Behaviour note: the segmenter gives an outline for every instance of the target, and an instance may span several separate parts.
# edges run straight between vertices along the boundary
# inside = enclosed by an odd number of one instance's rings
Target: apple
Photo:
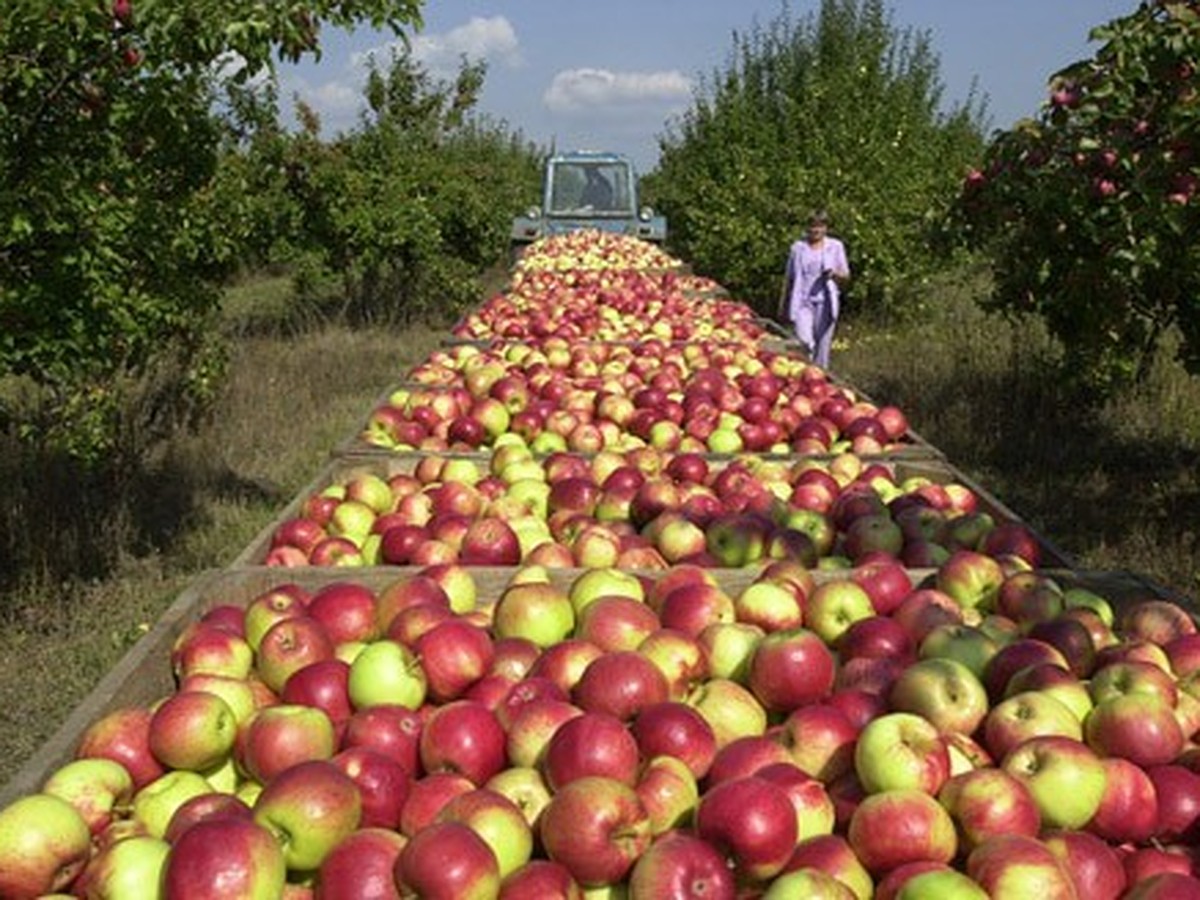
[[[198,691],[183,691],[169,696],[155,710],[150,723],[149,738],[151,752],[167,768],[203,771],[217,766],[228,757],[233,748],[238,727],[236,717],[227,703],[215,694]]]
[[[361,584],[345,581],[336,581],[323,586],[313,594],[307,607],[307,614],[319,623],[335,645],[346,642],[375,640],[379,635],[376,607],[376,597],[372,590]]]
[[[1042,841],[1058,859],[1071,878],[1078,896],[1103,900],[1115,900],[1123,894],[1126,888],[1127,879],[1118,851],[1096,835],[1086,831],[1054,830],[1042,835]]]
[[[866,590],[855,581],[843,579],[836,579],[819,584],[805,602],[804,613],[805,625],[829,645],[836,644],[847,629],[856,622],[876,615],[876,611]]]
[[[738,622],[714,622],[704,627],[695,638],[707,657],[709,676],[730,679],[743,684],[747,679],[751,660],[758,645],[765,633],[759,626]]]
[[[135,793],[131,809],[132,817],[144,833],[160,838],[164,835],[171,819],[178,808],[193,797],[210,793],[214,789],[200,774],[187,770],[175,770],[167,772],[151,783],[141,788]]]
[[[240,769],[261,784],[265,784],[286,769],[301,762],[316,760],[327,760],[333,756],[337,746],[335,728],[329,716],[321,709],[295,704],[280,704],[260,709],[240,730],[234,747],[235,758]]]
[[[265,784],[253,807],[254,821],[272,834],[283,848],[285,862],[289,870],[310,871],[317,869],[331,850],[359,827],[362,814],[362,801],[358,788],[352,778],[330,761],[315,760],[299,763],[281,772]]]
[[[503,728],[493,712],[481,703],[467,699],[460,699],[433,708],[424,721],[419,741],[421,763],[425,772],[450,771],[463,775],[478,787],[506,766],[506,737]]]
[[[724,858],[712,844],[687,831],[670,831],[657,838],[636,861],[628,877],[629,900],[734,900],[736,893],[735,879]]]
[[[83,758],[69,761],[53,771],[42,784],[41,792],[68,801],[83,818],[92,834],[97,835],[126,810],[135,790],[133,779],[126,768],[113,760],[101,758]]]
[[[1200,830],[1200,776],[1185,765],[1177,763],[1148,766],[1144,771],[1153,786],[1157,802],[1150,805],[1157,810],[1154,832],[1156,839],[1163,842],[1191,842]]]
[[[92,836],[86,820],[72,804],[60,797],[44,793],[34,793],[18,798],[0,811],[0,897],[35,897],[66,890],[84,868],[90,856]]]
[[[341,738],[340,749],[345,750],[357,747],[366,747],[379,752],[398,763],[413,776],[419,775],[419,738],[423,721],[417,712],[396,704],[381,704],[362,708],[354,712],[346,722]]]
[[[714,677],[700,684],[689,693],[685,701],[703,716],[713,731],[718,749],[738,737],[765,733],[768,721],[768,713],[764,706],[749,689],[729,679]]]
[[[178,680],[197,673],[219,674],[235,678],[245,678],[251,670],[257,645],[252,645],[247,638],[207,622],[195,622],[185,628],[173,644],[170,656],[172,669]]]
[[[389,898],[397,896],[395,884],[394,869],[402,849],[408,840],[393,829],[364,826],[348,836],[327,854],[316,874],[316,895],[323,900],[362,900],[366,898]]]
[[[673,756],[664,755],[648,759],[639,774],[635,789],[650,817],[652,835],[656,836],[674,828],[685,827],[690,823],[700,795],[700,790],[695,777],[685,762]]]
[[[279,692],[290,675],[313,662],[335,658],[335,645],[322,624],[308,615],[300,615],[281,620],[270,627],[262,637],[256,655],[255,671],[271,691]]]
[[[571,700],[584,711],[608,713],[622,721],[629,721],[645,706],[666,701],[670,695],[666,678],[654,663],[636,651],[619,651],[602,654],[588,664],[571,690]]]
[[[165,769],[152,753],[149,744],[149,727],[152,714],[151,709],[140,707],[121,707],[110,712],[93,721],[84,731],[76,748],[76,757],[109,759],[122,765],[130,775],[136,788],[140,788],[153,781],[164,773]]]
[[[415,653],[399,641],[388,639],[381,639],[370,643],[356,656],[350,666],[347,688],[352,703],[356,709],[382,704],[396,704],[416,710],[424,701],[427,691],[427,681],[424,671]]]
[[[659,669],[666,679],[669,699],[682,699],[693,686],[710,675],[708,656],[698,637],[687,635],[669,628],[658,628],[643,639],[636,649],[639,654],[645,657]]]
[[[868,794],[858,803],[850,817],[845,836],[857,858],[872,875],[879,876],[907,863],[924,862],[947,864],[956,857],[958,846],[955,824],[949,813],[933,796],[921,790],[897,789]]]
[[[1103,664],[1093,671],[1088,681],[1088,687],[1091,698],[1096,703],[1116,697],[1132,694],[1151,695],[1173,708],[1178,700],[1177,682],[1171,674],[1153,663],[1137,660],[1119,660]]]
[[[550,859],[563,864],[582,887],[592,888],[615,884],[624,879],[652,841],[650,818],[635,790],[623,782],[601,776],[587,776],[571,781],[557,790],[541,815],[538,828],[541,844]]]
[[[1185,742],[1183,731],[1172,707],[1158,695],[1133,693],[1104,699],[1095,705],[1084,721],[1084,736],[1089,746],[1104,756],[1125,758],[1142,767],[1165,764],[1173,761],[1182,752]]]
[[[663,595],[658,605],[658,612],[661,625],[696,637],[709,625],[719,622],[735,622],[736,610],[733,596],[713,582],[694,581],[676,586]]]
[[[133,900],[146,896],[147,885],[158,885],[171,847],[166,840],[142,835],[135,835],[98,848],[74,887],[77,896],[100,896],[114,900]]]
[[[571,635],[576,623],[576,614],[569,595],[563,590],[548,583],[522,583],[508,586],[503,592],[495,605],[493,621],[494,633],[497,638],[519,637],[530,641],[539,647],[546,648],[556,644]]]
[[[950,775],[950,760],[947,744],[935,725],[917,714],[904,712],[889,712],[867,723],[860,733],[855,748],[854,769],[864,789],[870,794],[892,790],[913,789],[935,794]]]
[[[1034,837],[1015,834],[1007,835],[1002,834],[990,837],[971,851],[966,860],[966,873],[993,897],[1005,896],[1038,897],[1047,900],[1069,900],[1078,896],[1070,875],[1055,853],[1042,841]]]
[[[891,614],[892,618],[904,627],[914,644],[919,646],[926,636],[939,626],[962,623],[964,612],[955,599],[944,592],[934,588],[917,588],[904,598]]]
[[[795,628],[768,633],[758,643],[751,657],[747,679],[747,686],[766,710],[774,712],[787,712],[828,696],[834,687],[836,660],[832,652],[818,634],[806,628]]]
[[[574,636],[592,642],[606,652],[635,650],[646,637],[661,627],[658,615],[640,599],[614,595],[598,597],[578,613]]]
[[[855,855],[844,835],[826,834],[809,838],[798,842],[786,866],[786,871],[816,870],[825,873],[848,887],[858,900],[870,900],[874,895],[874,883],[872,877]]]
[[[458,822],[471,828],[487,843],[497,861],[500,877],[504,878],[531,860],[534,844],[533,830],[520,808],[507,797],[493,789],[481,788],[454,797],[439,812],[436,822]]]
[[[994,758],[999,759],[1032,736],[1057,735],[1079,740],[1083,737],[1082,724],[1071,709],[1047,692],[1031,690],[1018,693],[998,703],[987,714],[982,725],[982,741],[986,749]]]
[[[446,900],[482,900],[498,897],[500,889],[499,865],[488,843],[470,827],[458,821],[443,821],[432,824],[413,835],[400,852],[394,868],[395,881],[401,895]]]
[[[1156,599],[1142,599],[1124,610],[1120,617],[1119,630],[1128,640],[1145,641],[1162,646],[1179,637],[1197,632],[1197,626],[1191,614],[1178,604],[1168,600]]]
[[[1086,825],[1086,830],[1106,841],[1114,843],[1143,843],[1156,833],[1159,827],[1159,796],[1154,782],[1143,768],[1125,759],[1114,757],[1101,759],[1105,772],[1105,789],[1096,812]]]
[[[1041,816],[1039,808],[1025,783],[1001,768],[985,767],[962,772],[951,777],[938,792],[938,801],[949,812],[957,827],[963,852],[968,852],[993,835],[1012,834],[1038,837],[1041,827]]]
[[[1017,638],[1006,644],[996,651],[988,661],[982,673],[982,679],[989,696],[994,702],[1006,695],[1008,682],[1016,672],[1029,666],[1042,663],[1052,663],[1069,672],[1069,665],[1066,659],[1056,647],[1045,642],[1032,638]]]
[[[163,896],[185,900],[232,900],[246,898],[266,900],[283,896],[287,872],[284,851],[273,834],[265,828],[250,820],[220,820],[200,823],[184,832],[171,848],[162,872],[161,889]]]
[[[174,844],[184,832],[200,822],[230,818],[251,820],[253,816],[251,807],[240,796],[214,790],[208,793],[196,795],[182,803],[171,816],[163,837],[170,844]]]
[[[787,748],[790,761],[803,772],[825,784],[830,783],[854,768],[854,748],[858,739],[860,729],[840,708],[827,701],[800,707],[789,713],[775,731],[775,738]]]
[[[417,639],[414,647],[426,676],[429,697],[436,702],[446,702],[457,698],[490,670],[494,656],[494,644],[486,628],[474,624],[462,618],[454,617],[436,624]]]
[[[936,587],[950,596],[965,609],[975,608],[990,609],[995,604],[1005,578],[1004,571],[996,559],[981,552],[964,548],[955,551],[938,569],[936,575]]]
[[[358,789],[362,812],[360,823],[362,827],[398,828],[401,810],[411,785],[411,774],[399,762],[370,747],[358,746],[339,751],[330,761],[351,779]]]
[[[893,684],[888,694],[891,707],[896,711],[914,713],[925,718],[943,733],[955,732],[967,735],[973,734],[988,714],[989,708],[987,692],[978,677],[965,665],[953,659],[937,657],[918,661],[906,667]]]
[[[600,776],[632,786],[636,783],[641,762],[638,740],[621,719],[605,712],[585,712],[562,723],[549,738],[542,763],[542,769],[549,787],[556,792],[572,781],[587,777]]]
[[[688,704],[676,700],[645,706],[629,726],[641,757],[647,759],[668,754],[683,761],[697,780],[706,776],[717,753],[717,739],[711,725],[698,711]]]
[[[955,623],[936,626],[927,633],[918,646],[917,653],[922,658],[949,658],[963,664],[975,675],[981,677],[988,663],[1001,647],[1001,642],[979,626]]]
[[[754,775],[725,781],[706,790],[699,800],[695,815],[695,829],[698,836],[716,846],[730,861],[736,875],[752,881],[763,881],[781,873],[796,845],[798,827],[795,809],[783,788],[775,783]]]
[[[329,659],[310,663],[289,676],[280,693],[280,700],[285,704],[310,706],[323,709],[335,726],[339,727],[354,713],[348,690],[350,665],[342,659]]]
[[[1106,783],[1106,770],[1100,758],[1082,741],[1058,735],[1031,737],[1010,750],[1001,761],[1002,768],[1026,784],[1038,805],[1044,827],[1077,829],[1084,827],[1096,813],[1103,799]]]
[[[762,519],[751,513],[723,515],[711,522],[706,530],[706,549],[718,562],[721,567],[738,568],[761,561],[765,557],[769,528]]]
[[[890,616],[876,614],[854,622],[837,640],[836,647],[839,657],[843,660],[858,658],[890,658],[906,663],[912,661],[915,656],[914,648],[907,631]]]

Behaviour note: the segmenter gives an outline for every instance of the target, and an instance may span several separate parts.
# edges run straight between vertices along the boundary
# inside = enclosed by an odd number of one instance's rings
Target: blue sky
[[[725,67],[734,34],[771,21],[785,8],[781,0],[605,0],[596,3],[577,0],[434,0],[424,5],[424,27],[413,36],[414,52],[433,75],[451,76],[461,55],[487,60],[489,70],[480,109],[540,144],[621,151],[630,154],[643,172],[657,161],[657,139],[670,119],[688,107],[698,78]],[[945,102],[965,101],[974,80],[979,94],[987,98],[992,126],[1005,129],[1021,117],[1035,114],[1045,97],[1046,78],[1056,70],[1095,51],[1087,36],[1090,28],[1135,10],[1138,0],[890,0],[893,26],[927,32],[940,59]],[[322,61],[282,70],[283,95],[299,94],[320,113],[326,134],[352,128],[361,104],[362,61],[369,52],[387,53],[389,35],[362,31],[351,34],[330,29],[323,36],[325,51]],[[820,0],[793,0],[787,7],[798,18],[818,9]]]

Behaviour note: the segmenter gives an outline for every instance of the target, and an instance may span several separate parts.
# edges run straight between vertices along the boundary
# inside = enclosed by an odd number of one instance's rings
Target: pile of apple
[[[582,452],[650,445],[661,449],[728,454],[740,453],[827,454],[849,449],[860,454],[884,454],[913,445],[907,419],[898,407],[870,402],[799,357],[725,345],[682,349],[653,342],[627,353],[603,344],[580,344],[570,350],[529,348],[497,358],[498,351],[435,354],[412,370],[417,382],[395,388],[370,413],[358,438],[368,446],[393,450],[470,451],[491,446],[508,432],[525,439],[540,453],[568,450]]]
[[[732,341],[756,340],[767,335],[764,327],[747,304],[723,298],[703,298],[680,286],[679,276],[650,274],[638,271],[612,272],[607,270],[579,271],[559,272],[543,271],[514,276],[510,289],[491,298],[477,310],[466,315],[452,330],[456,337],[477,340],[500,338],[518,340],[552,335],[569,339],[610,340],[636,340],[650,337],[685,343],[709,339]]]
[[[469,568],[435,565],[372,588],[351,580],[278,584],[240,605],[216,604],[180,634],[170,655],[178,689],[149,708],[122,707],[92,722],[80,739],[76,758],[53,772],[39,790],[0,810],[0,897],[195,898],[585,898],[909,898],[1184,898],[1197,896],[1195,841],[1200,828],[1200,635],[1185,609],[1161,599],[1133,600],[1118,617],[1105,596],[962,549],[919,585],[896,563],[873,562],[837,576],[778,561],[734,589],[698,566],[680,565],[653,578],[600,568],[558,582],[538,565],[518,569],[497,598],[482,598]]]
[[[524,249],[514,268],[517,275],[528,272],[545,271],[642,271],[679,269],[682,263],[655,244],[633,236],[593,229],[580,229],[569,232],[543,236]]]
[[[679,562],[726,569],[758,565],[773,559],[793,559],[810,567],[845,568],[871,558],[898,560],[910,567],[936,567],[956,549],[967,548],[1034,566],[1045,563],[1041,539],[1021,521],[996,520],[973,489],[947,475],[940,483],[926,474],[897,475],[897,467],[845,453],[830,458],[780,459],[748,456],[716,461],[701,454],[660,451],[650,446],[623,452],[533,454],[526,444],[508,440],[485,459],[428,454],[390,474],[380,467],[350,466],[342,476],[309,496],[275,528],[262,562],[270,566],[425,565],[450,562],[498,567],[530,563],[558,567],[660,569]]]

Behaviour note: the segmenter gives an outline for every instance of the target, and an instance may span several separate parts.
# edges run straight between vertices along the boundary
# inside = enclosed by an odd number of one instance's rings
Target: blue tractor
[[[526,246],[544,236],[585,229],[593,229],[630,235],[651,242],[662,243],[666,236],[666,220],[648,207],[639,207],[637,176],[631,161],[620,153],[577,151],[552,155],[547,161],[544,177],[542,204],[513,219],[511,240],[514,251],[518,253]]]

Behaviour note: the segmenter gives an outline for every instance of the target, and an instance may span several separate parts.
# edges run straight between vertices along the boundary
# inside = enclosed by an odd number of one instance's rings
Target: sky
[[[413,53],[432,76],[450,79],[463,56],[487,62],[487,75],[479,110],[540,146],[625,152],[643,174],[657,165],[659,138],[668,132],[670,122],[689,107],[702,78],[727,68],[734,36],[775,20],[785,9],[796,19],[818,10],[820,0],[698,0],[491,0],[427,0],[423,7],[423,27],[412,34]],[[1004,130],[1023,117],[1035,115],[1045,98],[1047,77],[1072,62],[1093,55],[1099,45],[1088,40],[1090,29],[1136,9],[1135,0],[887,0],[894,29],[927,33],[939,59],[944,105],[963,104],[972,94],[986,100],[989,125]],[[361,87],[368,53],[386,61],[393,38],[389,33],[328,29],[322,34],[323,56],[319,63],[305,63],[281,70],[282,97],[300,96],[319,113],[326,137],[353,128],[362,105]]]

